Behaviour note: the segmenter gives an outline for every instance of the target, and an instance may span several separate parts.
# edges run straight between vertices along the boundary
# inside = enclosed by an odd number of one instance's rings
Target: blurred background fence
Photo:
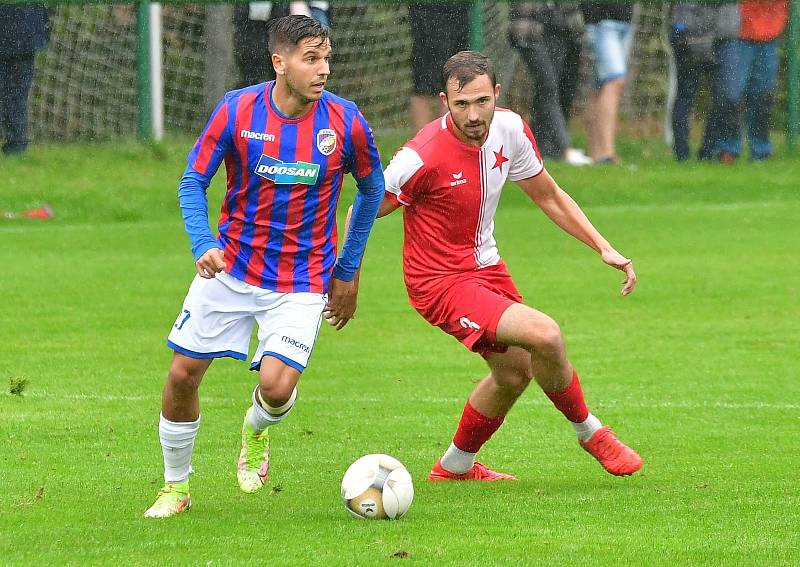
[[[136,134],[139,116],[137,82],[137,4],[68,3],[50,5],[52,34],[49,47],[39,53],[31,107],[31,132],[37,140],[101,140]],[[407,6],[404,2],[332,0],[334,50],[330,90],[356,101],[376,130],[408,128],[407,106],[411,91],[411,44]],[[161,22],[164,125],[167,132],[196,134],[223,92],[241,86],[232,57],[232,4],[163,4]],[[668,58],[664,27],[668,3],[650,2],[638,6],[629,80],[621,109],[623,128],[632,135],[655,136],[662,134],[668,87]],[[472,39],[493,59],[505,91],[501,104],[524,113],[529,106],[533,86],[508,41],[509,3],[502,0],[484,0],[478,4],[479,36]],[[581,66],[581,87],[576,102],[576,114],[581,115],[589,88],[588,49],[584,49]],[[783,64],[777,120],[785,120],[786,72]]]

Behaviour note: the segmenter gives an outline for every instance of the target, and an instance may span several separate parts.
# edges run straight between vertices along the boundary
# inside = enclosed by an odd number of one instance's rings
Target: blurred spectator
[[[571,165],[587,165],[593,162],[580,151],[572,147],[568,125],[568,121],[577,84],[578,64],[584,27],[582,14],[578,3],[564,3],[519,1],[512,3],[509,33],[511,43],[519,52],[529,71],[533,83],[534,91],[532,114],[532,129],[537,140],[539,149],[544,156],[564,160]]]
[[[34,74],[34,64],[36,51],[45,47],[49,39],[47,8],[42,5],[18,5],[0,4],[0,130],[5,140],[1,150],[7,155],[25,152],[29,143],[27,130],[29,97]]]
[[[276,79],[268,48],[268,24],[270,20],[293,14],[311,16],[326,25],[330,25],[330,3],[326,1],[316,0],[308,2],[302,1],[278,2],[253,2],[246,4],[235,4],[234,9],[234,55],[242,86],[255,84]]]
[[[589,44],[591,48],[595,87],[587,117],[589,155],[597,164],[618,163],[614,142],[618,109],[624,86],[627,70],[627,64],[633,40],[633,27],[631,23],[634,5],[624,3],[584,2],[580,4],[584,17]]]
[[[442,115],[445,110],[437,94],[443,90],[441,82],[441,69],[449,57],[458,52],[469,48],[469,20],[471,3],[463,1],[444,2],[440,4],[411,1],[409,5],[409,18],[412,40],[412,56],[413,94],[410,101],[410,117],[413,128],[417,131],[437,116]]]
[[[788,0],[740,1],[739,6],[741,21],[738,38],[722,42],[719,51],[720,65],[719,102],[720,140],[719,149],[720,161],[733,163],[741,153],[742,147],[740,124],[740,117],[743,98],[746,111],[747,134],[751,160],[763,160],[769,158],[773,150],[769,137],[769,120],[777,83],[779,60],[778,48],[780,36],[785,29],[788,18]]]
[[[673,3],[670,15],[670,33],[669,38],[676,71],[676,92],[671,111],[674,157],[680,161],[688,159],[691,153],[689,139],[691,113],[697,92],[703,77],[707,78],[712,93],[710,111],[707,115],[703,137],[698,155],[699,159],[711,159],[719,143],[719,104],[714,102],[718,97],[718,49],[721,41],[737,38],[739,26],[739,11],[736,3],[713,6],[684,2]]]
[[[327,26],[331,26],[330,15],[330,2],[326,0],[312,0],[308,2],[310,10],[311,16],[312,17],[321,23]]]

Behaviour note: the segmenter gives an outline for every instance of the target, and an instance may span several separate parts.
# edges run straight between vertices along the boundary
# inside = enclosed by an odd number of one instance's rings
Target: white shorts
[[[272,356],[301,372],[305,369],[317,337],[327,296],[323,294],[306,292],[288,293],[262,289],[239,280],[223,272],[217,274],[214,279],[206,279],[197,275],[190,286],[181,311],[168,337],[167,345],[180,354],[201,359],[224,357],[247,360],[254,322],[258,323],[258,346],[251,364],[252,371],[259,369],[263,356]]]

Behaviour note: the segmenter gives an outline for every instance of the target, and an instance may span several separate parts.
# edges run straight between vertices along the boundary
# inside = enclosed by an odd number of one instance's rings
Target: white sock
[[[578,423],[572,423],[576,433],[580,441],[585,442],[589,440],[595,432],[599,430],[602,426],[602,424],[599,419],[590,413],[585,421]]]
[[[165,482],[182,482],[187,480],[191,471],[191,462],[194,442],[199,428],[200,418],[192,422],[174,422],[167,420],[161,413],[159,423],[159,435],[162,448],[164,463],[164,474]]]
[[[474,463],[476,454],[467,452],[460,449],[451,443],[445,454],[441,457],[440,462],[441,466],[448,471],[457,474],[462,474],[468,472],[472,467]]]
[[[257,385],[253,393],[253,411],[250,415],[250,425],[255,432],[261,432],[268,427],[282,421],[293,407],[297,397],[297,388],[295,387],[288,401],[280,407],[273,407],[267,404],[260,396],[260,389]]]

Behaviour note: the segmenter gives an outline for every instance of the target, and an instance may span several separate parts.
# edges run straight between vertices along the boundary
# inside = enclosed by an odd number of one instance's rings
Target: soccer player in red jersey
[[[505,180],[514,181],[558,226],[599,253],[603,262],[627,274],[622,293],[628,295],[637,281],[632,262],[614,249],[598,232],[570,196],[563,191],[544,168],[532,132],[518,114],[495,106],[499,91],[491,61],[479,52],[463,51],[451,57],[442,68],[445,91],[440,95],[450,112],[425,127],[398,151],[385,171],[386,193],[378,217],[404,207],[403,269],[410,303],[425,319],[486,358],[490,373],[474,388],[466,404],[451,445],[431,469],[429,480],[514,480],[512,475],[492,471],[474,459],[480,448],[492,436],[532,378],[572,424],[582,447],[598,460],[610,474],[627,476],[642,468],[641,456],[625,445],[587,409],[578,376],[566,355],[563,337],[557,323],[547,315],[524,304],[498,252],[493,235],[494,215]]]

